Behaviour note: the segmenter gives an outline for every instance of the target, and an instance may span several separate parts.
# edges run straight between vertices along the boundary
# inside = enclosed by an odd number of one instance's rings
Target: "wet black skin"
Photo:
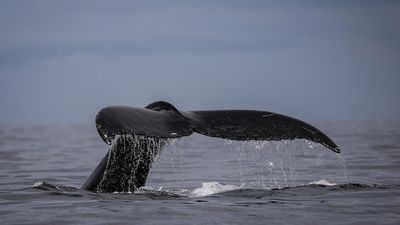
[[[142,108],[138,108],[123,106],[112,106],[101,109],[96,118],[96,127],[100,135],[107,144],[111,144],[113,140],[116,142],[83,186],[85,190],[97,192],[133,192],[138,188],[145,185],[148,173],[154,158],[165,144],[167,139],[178,138],[191,135],[194,131],[207,136],[235,140],[272,140],[277,141],[281,140],[304,139],[318,143],[339,154],[341,150],[329,137],[313,126],[297,119],[271,112],[251,110],[225,110],[180,112],[168,102],[159,101]],[[132,139],[132,134],[141,138]],[[116,136],[121,137],[116,140]]]

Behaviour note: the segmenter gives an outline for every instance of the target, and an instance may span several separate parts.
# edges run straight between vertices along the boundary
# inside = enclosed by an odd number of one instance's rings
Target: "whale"
[[[95,122],[97,131],[105,143],[111,147],[81,188],[88,191],[105,193],[122,192],[133,192],[145,185],[149,171],[154,160],[169,140],[189,136],[195,132],[206,136],[239,141],[249,141],[253,140],[264,141],[275,141],[299,139],[303,139],[320,144],[336,153],[340,153],[339,147],[325,134],[314,126],[295,118],[272,112],[253,110],[216,110],[194,111],[180,111],[171,104],[164,101],[156,101],[143,108],[124,106],[109,106],[101,109],[97,114]]]

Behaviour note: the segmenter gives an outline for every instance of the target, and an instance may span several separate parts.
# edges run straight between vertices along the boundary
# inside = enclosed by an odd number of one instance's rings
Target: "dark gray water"
[[[281,142],[232,142],[197,135],[170,143],[162,152],[150,172],[147,186],[135,194],[127,193],[99,194],[78,190],[110,147],[103,143],[93,126],[68,126],[0,127],[0,224],[290,224],[400,224],[400,123],[384,122],[320,123],[320,128],[328,133],[343,151],[340,156],[319,145],[300,140]]]

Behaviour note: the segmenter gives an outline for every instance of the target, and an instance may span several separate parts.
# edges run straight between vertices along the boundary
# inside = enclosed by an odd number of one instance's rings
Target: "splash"
[[[309,184],[314,185],[318,185],[329,186],[333,186],[337,185],[336,183],[332,183],[326,180],[323,179],[318,181],[309,182]]]
[[[224,185],[217,182],[204,182],[206,183],[202,183],[202,187],[194,189],[194,190],[190,192],[190,196],[193,197],[202,197],[219,193],[229,191],[236,190],[241,188],[245,185],[243,184],[242,186],[230,185],[228,184]]]
[[[44,183],[44,181],[38,181],[36,182],[31,186],[35,188],[42,186]]]

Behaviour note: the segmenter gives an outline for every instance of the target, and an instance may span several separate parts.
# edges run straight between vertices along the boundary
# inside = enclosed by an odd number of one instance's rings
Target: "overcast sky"
[[[119,105],[144,106],[155,100],[167,100],[182,110],[217,109],[258,109],[282,113],[309,121],[347,119],[400,119],[400,1],[368,0],[242,1],[229,0],[195,1],[70,1],[42,0],[29,1],[1,0],[0,5],[0,124],[38,124],[93,123],[97,110],[108,105]]]

